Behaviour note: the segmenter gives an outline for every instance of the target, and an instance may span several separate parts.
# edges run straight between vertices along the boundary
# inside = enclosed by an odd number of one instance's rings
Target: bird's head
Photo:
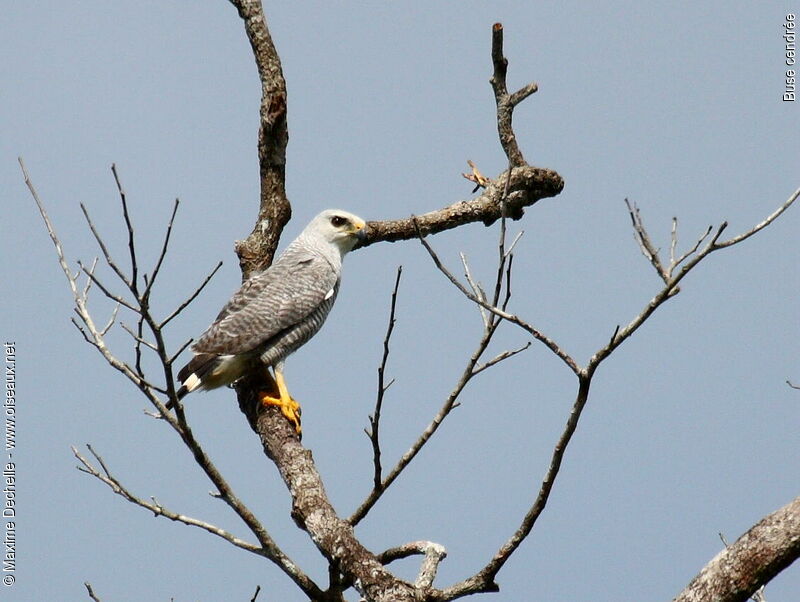
[[[361,218],[346,211],[335,209],[329,209],[317,215],[305,230],[311,230],[326,241],[337,246],[342,255],[350,251],[360,241],[364,240],[366,233],[366,222]]]

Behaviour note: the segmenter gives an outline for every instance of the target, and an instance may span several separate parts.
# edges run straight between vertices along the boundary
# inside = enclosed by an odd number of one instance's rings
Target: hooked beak
[[[365,222],[355,223],[354,225],[356,229],[355,234],[358,242],[362,243],[366,240],[367,236],[367,228]]]

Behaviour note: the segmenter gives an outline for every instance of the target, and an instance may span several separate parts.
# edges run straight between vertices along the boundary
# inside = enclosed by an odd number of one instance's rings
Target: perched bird
[[[192,346],[193,358],[177,373],[181,386],[177,392],[178,399],[195,390],[209,390],[230,384],[254,370],[273,368],[279,397],[261,393],[261,403],[277,405],[300,434],[299,405],[289,394],[283,375],[284,359],[314,336],[322,326],[334,303],[340,284],[343,257],[365,236],[365,221],[349,212],[329,209],[317,215],[269,268],[250,277],[223,308],[214,322]]]

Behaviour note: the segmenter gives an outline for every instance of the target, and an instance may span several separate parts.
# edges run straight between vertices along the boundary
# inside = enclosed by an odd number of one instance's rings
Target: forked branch
[[[61,243],[21,159],[20,164],[25,181],[36,203],[55,248],[61,266],[73,296],[75,311],[80,321],[74,321],[85,339],[99,351],[107,363],[119,371],[134,384],[156,409],[156,414],[176,432],[219,493],[217,497],[225,502],[255,536],[259,543],[259,553],[278,565],[310,598],[319,597],[322,593],[319,587],[283,553],[249,508],[238,498],[194,436],[175,393],[172,363],[174,356],[168,352],[162,328],[164,321],[160,322],[152,315],[145,295],[151,294],[149,285],[142,294],[133,275],[139,273],[135,242],[129,242],[132,264],[130,276],[122,271],[108,254],[107,247],[84,206],[84,215],[108,265],[127,289],[133,300],[122,304],[136,316],[137,324],[146,324],[151,338],[145,339],[139,329],[132,333],[137,361],[134,367],[117,357],[105,342],[105,328],[97,328],[88,307],[89,285],[79,289],[77,281],[81,273],[73,274],[67,264]],[[102,473],[76,453],[86,472],[106,483],[118,494],[135,504],[176,520],[177,513],[172,513],[154,502],[150,505],[130,493],[107,469],[99,456],[94,455],[103,469]],[[155,352],[160,362],[164,379],[164,386],[158,386],[142,372],[137,356],[142,345]],[[244,549],[255,550],[252,546],[219,530],[215,532],[200,521],[186,517],[182,522],[206,529]],[[91,283],[97,285],[112,301],[121,298],[104,285],[91,268],[82,270]],[[125,220],[129,241],[135,241],[135,234],[130,217],[125,207]],[[166,401],[176,402],[175,414],[168,411],[161,396],[166,391]],[[170,319],[179,313],[189,303],[185,303],[171,314]],[[124,193],[120,184],[120,195],[124,199]]]

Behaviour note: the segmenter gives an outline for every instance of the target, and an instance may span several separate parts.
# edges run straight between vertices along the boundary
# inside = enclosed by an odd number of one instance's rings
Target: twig
[[[138,374],[144,377],[144,372],[142,366],[142,345],[144,344],[149,346],[158,354],[158,348],[156,345],[150,344],[144,339],[144,329],[145,315],[146,311],[139,313],[136,326],[137,330],[137,334],[135,336],[136,343],[134,347],[135,355],[135,367]],[[143,300],[142,305],[146,308],[148,304]]]
[[[526,350],[530,347],[531,343],[530,341],[523,346],[517,349],[503,352],[487,362],[476,366],[473,372],[473,376],[477,375],[481,372],[508,358]]]
[[[398,461],[394,467],[380,482],[375,481],[371,493],[348,519],[348,523],[355,525],[363,519],[386,490],[410,463],[427,443],[452,410],[457,406],[458,397],[472,378],[489,366],[484,366],[476,371],[476,366],[489,345],[500,323],[499,319],[484,321],[484,331],[476,349],[468,360],[467,364],[458,381],[436,415],[409,449]],[[503,306],[507,305],[510,295],[511,256],[506,261],[501,242],[500,265],[507,265],[506,271],[498,269],[494,301],[498,303],[504,277],[506,281],[506,293]],[[419,233],[420,239],[441,267],[438,258]],[[516,352],[508,352],[506,356],[496,358],[487,364],[494,365]],[[458,283],[464,293],[470,295],[462,285]],[[451,274],[450,276],[454,282],[458,282]],[[485,304],[490,309],[493,305]],[[475,289],[480,290],[476,284]]]
[[[94,273],[94,264],[90,270],[84,266],[79,260],[78,264],[81,270],[86,274],[87,278],[99,288],[104,295],[114,302],[127,308],[135,312],[138,311],[137,306],[121,297],[111,292]]]
[[[95,602],[101,602],[100,598],[98,598],[93,590],[92,585],[88,582],[84,582],[84,586],[86,587],[88,594],[91,600]]]
[[[522,328],[528,332],[537,340],[546,346],[567,365],[576,375],[580,373],[581,369],[573,358],[560,347],[557,343],[517,316],[482,300],[465,288],[458,280],[443,264],[434,250],[420,234],[419,239],[431,257],[436,267],[468,298],[497,316]]]
[[[173,207],[171,215],[168,222],[161,250],[151,276],[142,295],[144,299],[148,299],[156,279],[158,275],[167,252],[173,226],[174,222],[180,202],[176,197]]]
[[[158,351],[156,346],[152,343],[144,339],[138,334],[134,332],[131,328],[124,323],[121,322],[120,325],[136,342],[136,343],[144,345],[154,351]]]
[[[135,504],[152,512],[156,516],[162,516],[173,521],[200,528],[219,537],[240,548],[261,556],[267,556],[266,551],[261,547],[243,540],[223,529],[205,521],[173,512],[166,508],[155,500],[147,501],[133,494],[113,475],[103,459],[88,443],[87,448],[100,466],[102,472],[97,468],[73,446],[71,448],[74,455],[81,463],[77,468],[105,483],[114,493]]]
[[[696,252],[699,247],[712,231],[713,226],[709,225],[705,232],[699,237],[694,246],[681,255],[677,260],[673,260],[668,271],[670,278],[674,270],[678,267],[689,257]]]
[[[800,188],[798,188],[781,206],[761,222],[749,230],[723,242],[719,243],[715,243],[715,249],[728,247],[743,241],[768,226],[787,209],[793,204],[800,194]]]
[[[677,228],[678,222],[677,217],[673,217],[672,222],[671,238],[670,247],[670,265],[675,265],[675,253],[677,246],[678,241],[677,232]]]
[[[524,234],[524,231],[521,230],[515,237],[512,241],[505,253],[506,258],[510,257],[516,245],[521,238]]]
[[[131,283],[117,265],[111,256],[104,242],[97,231],[85,205],[81,202],[79,205],[86,220],[87,224],[97,243],[107,263],[115,273],[126,285],[129,289],[131,287]]]
[[[67,266],[62,247],[42,203],[31,182],[21,158],[20,163],[26,182],[37,205],[56,249],[59,262],[70,286],[75,304],[75,310],[85,328],[75,323],[86,340],[99,351],[109,365],[121,372],[142,392],[163,418],[181,438],[199,466],[220,493],[221,498],[228,504],[256,537],[265,556],[277,565],[311,598],[318,598],[322,593],[318,586],[283,553],[252,512],[242,503],[195,438],[179,403],[174,414],[170,413],[157,392],[165,390],[156,387],[126,363],[118,359],[108,348],[100,331],[95,325],[84,299],[77,289],[76,280]],[[165,378],[167,398],[176,399],[170,359],[163,336],[162,328],[164,323],[158,324],[151,314],[147,305],[137,296],[142,305],[129,307],[147,324],[153,337],[153,344],[161,362]],[[106,245],[97,232],[84,209],[90,227],[101,249],[106,249]],[[117,268],[114,273],[131,289],[130,280]],[[203,284],[193,296],[171,315],[172,318],[200,292]],[[167,511],[162,508],[157,511],[167,517]],[[92,282],[102,286],[96,277]],[[215,269],[205,282],[213,276]],[[132,261],[137,261],[134,253]],[[117,267],[112,261],[112,269]]]
[[[511,162],[509,162],[503,194],[500,201],[501,205],[501,215],[498,248],[498,261],[494,295],[492,301],[492,306],[497,306],[500,296],[503,283],[503,274],[507,257],[508,257],[505,249],[506,237],[506,226],[508,211],[507,203],[512,166]]]
[[[218,263],[194,292],[170,314],[157,325],[161,328],[164,328],[170,321],[176,317],[189,305],[194,301],[213,277],[223,264],[221,260]]]
[[[112,163],[111,170],[115,180],[122,205],[124,219],[128,235],[128,244],[131,266],[131,276],[128,284],[132,291],[138,298],[138,270],[135,247],[135,239],[133,226],[129,214],[127,202],[127,196],[123,188],[116,168],[116,164]]]
[[[101,328],[100,335],[105,336],[116,321],[116,319],[120,305],[116,304],[108,321],[105,327]]]
[[[474,295],[479,299],[485,303],[488,303],[485,291],[482,288],[480,284],[473,279],[466,256],[461,251],[460,256],[464,269],[465,277]],[[489,314],[482,304],[475,304],[480,313],[485,327],[489,327],[490,321]]]
[[[726,241],[717,242],[728,225],[724,221],[716,230],[712,238],[703,247],[689,258],[681,257],[678,262],[687,261],[676,273],[672,273],[676,266],[671,266],[665,285],[650,301],[641,312],[624,327],[620,328],[616,336],[605,346],[596,352],[590,359],[583,371],[590,376],[601,362],[605,359],[620,345],[636,331],[662,304],[674,295],[682,279],[703,260],[715,251],[732,246],[745,240],[770,224],[800,196],[799,188],[775,211],[763,221],[749,230]],[[707,238],[707,233],[700,240]]]
[[[505,563],[529,534],[538,518],[545,508],[560,468],[565,452],[576,429],[580,416],[587,401],[591,378],[581,378],[578,393],[570,415],[551,456],[550,465],[534,503],[526,514],[517,530],[496,553],[486,566],[473,576],[443,591],[441,599],[450,600],[473,593],[497,591],[499,589],[495,581],[495,577]]]
[[[385,371],[389,355],[389,344],[396,321],[396,302],[402,271],[402,266],[398,266],[394,288],[391,296],[390,315],[386,333],[383,344],[383,353],[381,363],[378,369],[378,382],[376,402],[374,413],[369,417],[370,429],[365,431],[370,439],[373,450],[373,462],[374,466],[373,483],[374,489],[380,489],[382,477],[381,454],[379,432],[381,412],[384,395],[394,380],[385,385]]]
[[[183,343],[179,349],[170,357],[168,358],[167,363],[171,365],[175,363],[174,362],[181,353],[194,342],[194,338],[190,338],[190,339]]]
[[[645,228],[637,205],[631,203],[626,197],[625,202],[628,208],[629,213],[634,231],[634,237],[638,244],[642,253],[648,260],[665,283],[669,281],[669,273],[663,266],[660,260],[659,251],[653,244]]]

